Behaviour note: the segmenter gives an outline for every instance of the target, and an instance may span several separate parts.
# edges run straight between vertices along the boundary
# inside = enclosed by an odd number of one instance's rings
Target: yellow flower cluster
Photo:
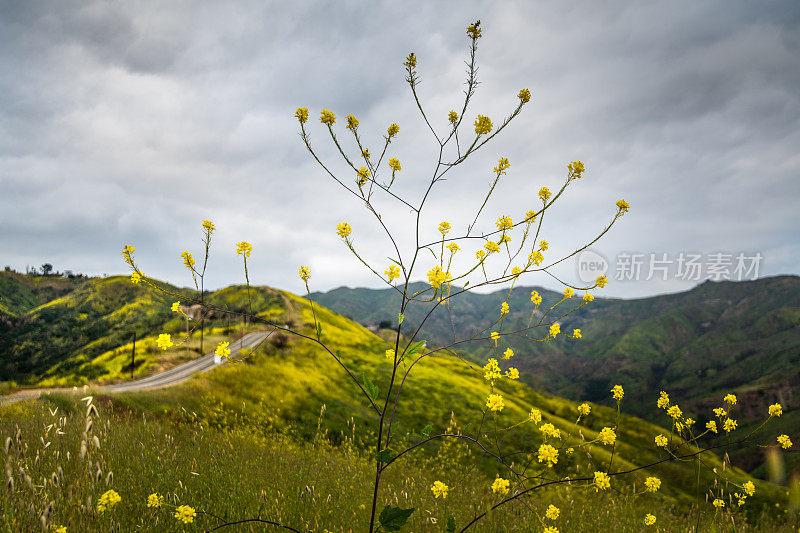
[[[504,243],[511,242],[512,238],[508,235],[504,233],[498,241],[499,242],[497,243],[502,245]]]
[[[546,187],[542,187],[539,192],[539,197],[541,200],[546,202],[552,195],[551,191]]]
[[[350,235],[352,231],[352,227],[347,222],[343,222],[336,225],[336,234],[342,238],[346,238]]]
[[[494,412],[501,411],[505,406],[504,401],[502,396],[498,394],[490,394],[487,398],[486,407]]]
[[[531,292],[531,302],[536,306],[540,305],[542,301],[542,298],[537,291],[535,291],[535,290]]]
[[[389,167],[395,172],[397,172],[401,171],[401,165],[398,159],[396,158],[390,158],[388,162]]]
[[[305,282],[306,282],[310,279],[311,275],[310,267],[306,266],[301,266],[299,269],[299,277]]]
[[[447,246],[448,250],[453,254],[460,250],[460,248],[458,244],[454,242],[453,242],[448,245]]]
[[[355,131],[359,124],[358,120],[354,115],[350,114],[345,117],[347,121],[347,123],[346,128]]]
[[[504,315],[509,313],[509,306],[507,302],[505,300],[503,303],[502,301],[500,312],[501,315]]]
[[[539,248],[541,251],[545,251],[549,248],[549,244],[546,240],[542,239],[540,242],[540,244]]]
[[[655,444],[660,447],[667,447],[668,443],[668,440],[666,436],[662,435],[657,435],[655,438]]]
[[[203,228],[209,233],[211,233],[215,231],[215,227],[212,221],[208,220],[203,220],[202,223]]]
[[[662,409],[666,409],[670,406],[669,398],[668,394],[664,391],[662,391],[661,390],[659,399],[657,401],[657,407],[661,408]]]
[[[579,161],[574,161],[568,164],[568,169],[569,175],[577,178],[581,178],[582,174],[585,170],[585,167],[583,163]]]
[[[497,166],[493,168],[493,172],[499,175],[501,174],[505,174],[507,169],[511,167],[508,158],[499,158]]]
[[[594,296],[590,293],[587,293],[583,295],[583,300],[588,303],[588,302],[592,302],[594,300]]]
[[[171,311],[180,313],[181,312],[181,308],[180,301],[175,301],[171,306]]]
[[[607,427],[603,427],[598,436],[599,441],[605,445],[609,445],[613,444],[616,440],[616,435],[613,429]]]
[[[769,406],[768,410],[769,416],[775,416],[780,417],[782,414],[782,408],[781,404],[777,403]]]
[[[133,245],[125,245],[123,248],[121,253],[125,262],[130,265],[133,265],[133,261],[132,256],[136,249]]]
[[[499,217],[496,223],[497,228],[502,231],[514,228],[513,227],[513,222],[511,216],[503,216]]]
[[[484,245],[485,250],[489,253],[494,253],[499,252],[500,249],[498,244],[496,242],[492,241],[487,241]]]
[[[792,447],[792,442],[788,436],[784,434],[777,436],[777,441],[783,449],[788,449]]]
[[[427,276],[429,283],[432,287],[437,289],[443,284],[447,282],[453,278],[450,273],[443,270],[440,266],[436,265],[432,269],[428,271]]]
[[[578,339],[582,338],[582,334],[581,329],[574,329],[573,332],[573,338],[578,338]]]
[[[307,122],[309,116],[309,112],[307,108],[298,108],[295,113],[295,117],[298,119],[301,124]]]
[[[656,477],[651,476],[646,478],[644,484],[648,492],[654,492],[658,491],[661,485],[661,480]]]
[[[196,515],[195,509],[187,505],[182,505],[178,507],[177,506],[174,516],[177,520],[183,522],[184,524],[188,524],[193,522]]]
[[[672,406],[671,406],[667,409],[667,413],[672,419],[676,420],[680,419],[682,415],[682,411],[677,404]]]
[[[491,490],[496,494],[501,494],[503,495],[508,494],[510,486],[510,481],[499,477],[496,478],[491,486]]]
[[[716,426],[716,421],[710,421],[706,423],[706,429],[714,433],[718,433],[717,424]]]
[[[229,342],[221,341],[218,345],[215,350],[215,355],[224,358],[229,358],[231,351],[229,347]]]
[[[591,410],[591,406],[587,403],[583,403],[579,405],[578,404],[577,409],[578,413],[580,417],[587,416],[589,415]]]
[[[604,288],[605,286],[609,284],[608,278],[604,275],[601,275],[597,277],[596,282],[596,286],[600,288]]]
[[[539,430],[546,436],[544,437],[560,438],[561,434],[559,429],[555,428],[554,424],[546,423],[539,427]]]
[[[156,493],[153,493],[148,496],[147,501],[147,508],[158,508],[162,506],[164,502],[164,497]]]
[[[478,40],[481,36],[480,21],[478,21],[468,26],[466,31],[469,36],[474,40]]]
[[[728,393],[722,400],[730,406],[736,405],[737,401],[737,397],[735,395]]]
[[[568,287],[564,289],[563,294],[564,292],[564,297],[568,299],[573,297],[574,295],[574,291],[572,288]]]
[[[113,490],[109,490],[102,494],[98,500],[97,508],[98,512],[102,513],[118,504],[121,500],[121,496],[117,492]]]
[[[560,332],[560,325],[557,323],[555,323],[550,326],[549,333],[549,337],[555,338]]]
[[[492,129],[493,125],[491,120],[489,117],[482,115],[478,115],[474,122],[475,130],[476,134],[480,135],[484,134],[488,134]]]
[[[728,418],[724,421],[723,425],[723,429],[728,433],[736,429],[737,425],[737,421],[729,418]]]
[[[451,226],[449,222],[445,221],[443,221],[439,224],[438,229],[438,230],[444,237],[451,230]]]
[[[624,396],[624,391],[621,385],[615,385],[611,390],[613,398],[618,401],[620,401]]]
[[[594,472],[594,485],[595,491],[604,490],[610,488],[610,478],[607,473],[601,472]]]
[[[557,520],[560,515],[560,509],[554,505],[550,504],[547,509],[545,513],[546,518],[550,519],[551,520]]]
[[[253,247],[251,243],[244,241],[239,242],[235,245],[237,246],[236,253],[244,256],[245,257],[249,257],[253,249]]]
[[[175,344],[171,340],[171,334],[159,334],[157,341],[157,345],[159,349],[166,350]]]
[[[507,360],[514,356],[514,353],[512,349],[511,348],[507,348],[504,352],[503,355],[503,359],[506,360]]]
[[[329,126],[329,127],[334,124],[336,119],[335,115],[331,110],[323,109],[320,116],[320,122]]]
[[[518,96],[522,103],[524,104],[529,102],[531,98],[531,93],[529,89],[525,88],[519,91]]]
[[[654,525],[656,521],[656,517],[649,513],[645,515],[644,522],[645,525],[648,526]]]
[[[400,269],[395,265],[390,265],[384,272],[388,279],[389,283],[396,279],[400,277]]]
[[[398,134],[400,129],[399,124],[398,126],[395,122],[388,127],[387,131],[389,138],[391,138]]]
[[[180,254],[184,261],[184,266],[189,269],[193,268],[195,264],[195,259],[194,259],[192,254],[186,250]]]
[[[364,165],[357,170],[357,183],[359,187],[363,187],[367,182],[371,172],[367,169]]]
[[[519,379],[520,374],[519,373],[518,369],[514,367],[508,367],[510,368],[506,371],[505,376],[509,379],[514,380]]]
[[[723,499],[716,498],[712,503],[712,504],[715,508],[720,509],[725,507],[725,503]]]
[[[435,498],[440,498],[438,497],[446,498],[449,488],[447,485],[442,482],[437,480],[433,484],[431,487],[431,491],[433,492]]]
[[[558,450],[551,445],[547,444],[543,444],[539,447],[538,454],[538,462],[547,462],[547,467],[553,467],[558,461]]]
[[[404,61],[404,66],[405,66],[410,69],[416,67],[417,63],[417,59],[415,54],[412,51],[407,57],[405,63]]]
[[[130,279],[133,284],[138,284],[142,281],[141,275],[137,272],[133,272],[131,275]]]
[[[458,119],[458,115],[455,110],[451,110],[448,114],[448,120],[450,123],[455,125]]]
[[[488,381],[492,382],[497,379],[501,378],[501,371],[499,367],[497,359],[493,358],[489,358],[487,364],[483,368],[485,372],[483,377]]]
[[[630,207],[629,203],[624,200],[625,199],[621,199],[615,203],[621,213],[624,214],[629,211]]]
[[[533,422],[534,424],[538,424],[542,419],[541,411],[539,409],[533,408],[532,407],[531,411],[528,416],[529,420]]]

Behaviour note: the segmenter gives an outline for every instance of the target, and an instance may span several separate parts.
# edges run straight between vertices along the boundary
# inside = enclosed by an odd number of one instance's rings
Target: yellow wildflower
[[[538,266],[543,262],[544,258],[543,254],[539,251],[537,250],[528,255],[528,259],[529,263],[532,263]]]
[[[534,424],[538,424],[542,419],[541,411],[535,408],[532,408],[530,413],[529,414],[528,419],[534,423]]]
[[[668,394],[664,391],[662,391],[661,390],[659,399],[657,401],[657,407],[661,408],[662,409],[666,409],[670,406],[669,398]]]
[[[385,351],[385,355],[387,359],[394,359],[395,355],[395,350],[393,349],[388,349]]]
[[[538,462],[547,462],[547,466],[550,467],[554,466],[558,461],[558,450],[552,446],[548,444],[543,444],[539,447],[538,454]]]
[[[480,135],[485,134],[491,132],[493,126],[492,122],[488,116],[478,115],[474,122],[475,130],[476,134]]]
[[[495,347],[497,343],[497,339],[498,339],[500,335],[499,332],[492,332],[490,335],[491,339],[495,341]]]
[[[737,399],[735,395],[731,394],[728,394],[724,397],[723,401],[731,406],[735,405],[737,403]]]
[[[599,434],[598,438],[603,445],[609,445],[613,444],[616,440],[616,434],[613,429],[607,427],[603,427]]]
[[[547,201],[552,195],[552,194],[548,187],[542,187],[539,192],[539,196],[542,201]]]
[[[616,204],[622,214],[624,214],[629,211],[630,205],[623,199],[617,201]]]
[[[499,246],[496,242],[492,241],[487,241],[484,246],[484,247],[488,253],[494,253],[499,251],[500,250]]]
[[[660,447],[667,447],[668,443],[668,440],[666,436],[662,435],[657,435],[655,438],[655,444]]]
[[[500,378],[502,374],[498,364],[498,361],[494,358],[489,358],[487,364],[483,368],[485,372],[484,376],[487,381],[493,381]]]
[[[594,300],[594,296],[593,295],[589,293],[585,293],[583,296],[583,300],[586,302],[591,302]]]
[[[398,159],[396,158],[390,158],[388,162],[389,167],[394,171],[397,172],[401,171],[401,165]]]
[[[585,170],[585,167],[583,163],[579,161],[572,161],[568,166],[569,175],[573,175],[577,178],[581,178],[582,174]]]
[[[714,433],[718,433],[716,422],[717,421],[710,421],[706,423],[706,428],[710,431]]]
[[[503,234],[498,241],[498,244],[502,245],[503,244],[509,242],[513,241],[512,240],[511,236],[507,235],[508,234]]]
[[[545,513],[546,518],[550,519],[551,520],[557,520],[560,514],[560,509],[557,507],[551,504],[552,505],[549,505]]]
[[[537,214],[534,210],[528,210],[525,215],[525,222],[530,224],[531,223],[535,221]]]
[[[203,228],[209,233],[211,233],[215,231],[215,227],[212,221],[208,220],[203,220],[202,223]]]
[[[368,149],[364,149],[361,154],[364,159],[368,159],[370,158],[370,154]]]
[[[307,108],[298,108],[295,113],[295,117],[299,120],[300,123],[304,123],[308,121],[309,112]]]
[[[582,338],[582,334],[581,329],[574,329],[573,332],[573,338],[578,338],[578,339]]]
[[[158,508],[162,506],[164,501],[164,497],[155,493],[153,493],[148,496],[147,501],[147,508]]]
[[[566,288],[565,288],[563,292],[565,298],[572,298],[573,295],[574,297],[574,291],[572,288],[568,287]]]
[[[460,250],[460,248],[458,244],[454,242],[453,242],[448,245],[447,246],[448,250],[453,254]]]
[[[175,344],[171,340],[171,334],[159,334],[157,341],[157,346],[163,350],[167,350],[167,349]]]
[[[187,251],[189,250],[185,250],[181,255],[182,259],[183,257],[185,267],[189,269],[192,269],[195,264],[195,261],[192,254]]]
[[[514,367],[509,367],[505,374],[508,379],[514,380],[519,379],[520,375],[518,369]]]
[[[656,521],[656,517],[649,513],[645,515],[644,521],[645,525],[649,526],[654,525]]]
[[[782,414],[782,407],[780,403],[776,403],[769,406],[768,410],[769,416],[775,416],[780,417]]]
[[[451,230],[451,226],[449,222],[445,221],[442,221],[439,225],[438,229],[440,233],[444,236]]]
[[[777,436],[777,440],[780,445],[783,449],[788,449],[792,447],[792,442],[788,436],[784,434]]]
[[[721,408],[715,408],[713,411],[715,415],[716,416],[720,418],[727,416],[727,411],[723,408],[719,407]]]
[[[476,257],[478,261],[483,261],[486,255],[486,252],[483,250],[478,250],[476,253]]]
[[[542,298],[537,291],[533,290],[531,293],[531,302],[536,306],[537,306],[542,303]]]
[[[195,509],[187,505],[182,505],[176,508],[176,512],[174,513],[174,517],[185,524],[188,524],[193,522],[196,515]]]
[[[121,496],[117,492],[113,490],[109,490],[102,494],[98,500],[97,508],[98,512],[102,513],[108,509],[112,508],[121,501]]]
[[[674,419],[677,420],[682,416],[682,411],[677,404],[672,406],[670,406],[667,410],[667,414]]]
[[[720,509],[725,507],[725,503],[722,499],[716,498],[712,503],[712,504],[715,508]]]
[[[231,351],[229,348],[229,342],[220,341],[218,345],[215,350],[215,355],[216,355],[222,358],[230,358]]]
[[[321,123],[328,125],[329,127],[333,125],[336,119],[335,115],[331,110],[323,109],[321,113],[320,119]]]
[[[346,128],[352,130],[356,130],[359,124],[358,120],[354,115],[350,114],[345,117],[347,121],[347,123]]]
[[[555,323],[550,326],[549,333],[549,337],[551,337],[555,338],[560,331],[560,325],[557,323]]]
[[[500,411],[505,407],[504,401],[501,395],[497,394],[490,394],[487,398],[486,407],[493,411],[493,412]]]
[[[125,262],[131,265],[133,264],[132,254],[135,252],[136,248],[131,245],[125,245],[123,248],[121,253],[123,257]]]
[[[501,315],[504,315],[509,313],[509,306],[507,302],[505,300],[503,303],[502,301],[500,312]]]
[[[491,490],[496,494],[500,494],[504,495],[509,493],[510,481],[499,477],[496,478],[491,486]]]
[[[507,348],[504,352],[503,355],[503,359],[506,360],[507,360],[514,356],[514,353],[512,349],[511,348]]]
[[[581,417],[590,415],[591,407],[588,403],[583,403],[577,406],[577,410],[579,414]]]
[[[743,489],[747,495],[752,497],[755,493],[755,486],[752,481],[746,481],[743,485],[742,487]]]
[[[599,288],[604,288],[609,283],[608,279],[605,275],[601,275],[597,277],[596,284]]]
[[[525,88],[519,91],[518,96],[522,103],[524,104],[529,102],[531,97],[531,93],[529,89]]]
[[[367,182],[370,175],[369,170],[365,166],[361,166],[357,171],[357,183],[359,187],[363,187]]]
[[[727,432],[733,431],[737,426],[737,421],[729,418],[727,419],[726,419],[723,425],[723,429]]]
[[[236,252],[238,254],[243,255],[243,257],[249,257],[253,249],[253,247],[251,243],[244,241],[242,241],[236,244],[237,247]]]
[[[607,473],[601,472],[594,472],[594,487],[596,491],[603,490],[610,488],[610,478]]]
[[[398,134],[400,129],[399,124],[398,126],[395,122],[388,127],[387,131],[388,135],[390,138]]]
[[[171,306],[171,311],[176,312],[181,312],[181,308],[180,301],[175,301]]]
[[[493,168],[493,172],[499,175],[502,174],[506,174],[506,170],[511,167],[508,158],[499,158],[497,166]],[[499,228],[502,229],[504,228]]]
[[[513,228],[513,222],[511,216],[503,216],[499,217],[496,223],[498,230],[507,230]]]
[[[560,438],[561,434],[559,429],[555,428],[554,424],[546,423],[539,427],[539,430],[547,437]]]
[[[350,235],[352,231],[352,227],[346,221],[341,223],[337,224],[336,228],[338,237],[345,238]]]
[[[654,492],[658,491],[661,485],[661,480],[656,477],[651,476],[647,477],[644,483],[646,488],[650,492]]]
[[[448,114],[448,119],[451,124],[455,124],[457,122],[458,118],[458,114],[453,110],[451,110]]]
[[[540,248],[539,246],[540,251],[546,251],[549,247],[549,243],[545,240],[544,239],[540,241]]]
[[[543,533],[560,533],[558,529],[559,528],[557,528],[553,526],[546,526],[543,530],[542,529]]]
[[[428,280],[431,286],[435,288],[439,288],[443,284],[453,278],[450,273],[442,270],[442,269],[439,265],[435,265],[427,274]]]
[[[611,390],[613,398],[618,401],[622,399],[624,396],[624,391],[621,385],[615,385]]]
[[[142,281],[141,275],[137,272],[133,272],[131,275],[130,279],[133,284],[138,284]]]
[[[407,57],[406,61],[404,62],[404,66],[408,67],[410,69],[416,67],[417,63],[417,59],[414,53],[412,51]]]
[[[400,277],[400,269],[395,265],[391,265],[385,270],[385,274],[387,277],[390,284],[395,278],[396,279]]]
[[[431,487],[431,491],[433,492],[435,498],[440,498],[438,497],[446,498],[449,488],[447,485],[442,482],[437,480],[433,484]]]

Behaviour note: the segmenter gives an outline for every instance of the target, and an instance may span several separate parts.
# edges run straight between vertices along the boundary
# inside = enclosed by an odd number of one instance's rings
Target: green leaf
[[[322,333],[322,328],[321,323],[317,322],[317,334],[318,338],[321,337]]]
[[[397,531],[404,526],[410,516],[414,513],[415,508],[405,509],[397,508],[387,505],[381,512],[379,516],[379,522],[385,531]]]
[[[398,320],[400,326],[402,324],[405,317],[403,314],[399,313],[398,316]]]
[[[362,373],[362,379],[364,388],[370,398],[373,400],[377,399],[379,392],[378,387],[373,384],[370,380],[365,373]]]
[[[432,431],[432,425],[428,423],[423,429],[421,433],[421,435],[425,438],[429,437]]]
[[[454,519],[453,515],[449,515],[447,521],[446,528],[446,532],[449,533],[454,533],[456,528],[455,517]]]
[[[391,459],[393,455],[393,450],[389,448],[386,448],[377,453],[377,460],[383,463],[388,463]]]
[[[419,352],[426,344],[426,341],[418,341],[409,347],[406,352],[406,355],[410,356],[415,354]]]
[[[399,266],[402,267],[402,264],[396,260],[390,257],[387,257],[387,259]]]

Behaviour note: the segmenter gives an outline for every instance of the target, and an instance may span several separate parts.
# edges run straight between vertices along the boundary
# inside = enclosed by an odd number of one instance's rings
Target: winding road
[[[110,385],[93,386],[92,389],[99,392],[114,393],[150,390],[172,386],[187,380],[192,376],[212,369],[226,361],[212,353],[203,356],[165,371],[138,380]],[[59,392],[72,392],[72,388],[40,388],[36,389],[24,389],[8,395],[0,396],[0,407],[28,399],[38,398],[42,393]],[[232,343],[229,347],[231,351],[230,358],[235,358],[242,349],[253,349],[268,337],[269,332],[253,332]]]

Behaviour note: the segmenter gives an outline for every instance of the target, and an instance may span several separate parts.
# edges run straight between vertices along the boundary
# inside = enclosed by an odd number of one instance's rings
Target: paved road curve
[[[195,374],[205,372],[226,361],[210,353],[203,356],[168,370],[139,380],[111,385],[91,387],[96,391],[113,393],[149,390],[167,387],[183,382]],[[72,388],[43,388],[41,389],[26,389],[4,396],[0,397],[0,405],[8,405],[20,401],[33,398],[38,398],[41,394],[51,392],[71,392]],[[267,338],[268,332],[254,332],[246,335],[229,346],[231,353],[230,358],[236,357],[241,349],[253,349]]]

